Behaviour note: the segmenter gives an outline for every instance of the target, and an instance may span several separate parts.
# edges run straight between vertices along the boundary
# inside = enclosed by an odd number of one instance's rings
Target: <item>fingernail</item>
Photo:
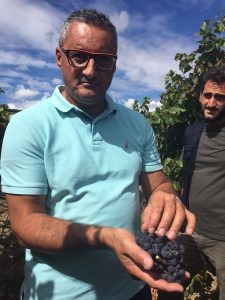
[[[149,230],[149,233],[153,234],[155,232],[155,228],[154,227],[150,227],[152,228],[149,228],[148,232]]]
[[[169,230],[167,237],[170,239],[175,239],[176,238],[176,234],[175,231],[171,230],[170,232]]]
[[[191,227],[187,227],[186,229],[186,233],[189,235],[192,235],[194,231],[195,230]]]
[[[157,232],[157,234],[161,236],[165,235],[165,231],[166,232],[164,228],[160,228]]]
[[[144,268],[147,270],[151,269],[152,265],[151,261],[149,260],[151,259],[145,258],[143,264]]]

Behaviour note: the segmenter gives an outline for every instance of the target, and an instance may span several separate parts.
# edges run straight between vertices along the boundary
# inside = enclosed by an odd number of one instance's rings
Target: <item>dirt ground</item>
[[[14,238],[11,233],[8,215],[6,202],[3,195],[0,199],[0,271],[0,300],[19,300],[19,291],[23,278],[24,254],[24,249],[19,246]]]

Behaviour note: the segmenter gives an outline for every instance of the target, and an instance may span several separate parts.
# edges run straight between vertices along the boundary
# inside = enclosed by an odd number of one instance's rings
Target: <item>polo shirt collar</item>
[[[77,107],[69,102],[62,96],[61,91],[63,90],[64,86],[57,86],[54,91],[50,99],[51,99],[52,104],[59,110],[62,112],[66,113],[72,110],[74,110],[78,112],[81,112],[89,116],[90,117],[87,113]],[[97,117],[98,119],[100,116],[107,115],[111,113],[116,113],[117,109],[116,105],[112,98],[107,94],[106,94],[105,98],[107,105],[107,107],[105,111],[101,113],[102,114]]]

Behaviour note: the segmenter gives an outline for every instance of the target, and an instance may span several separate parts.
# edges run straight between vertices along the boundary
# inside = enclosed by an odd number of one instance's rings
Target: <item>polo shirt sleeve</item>
[[[145,133],[145,139],[144,150],[142,160],[142,171],[147,172],[152,172],[157,171],[162,169],[161,158],[160,160],[159,154],[157,148],[155,135],[153,130],[151,126],[146,122]]]
[[[41,146],[41,142],[35,134],[34,128],[25,125],[22,118],[19,118],[16,113],[11,119],[6,129],[3,141],[1,160],[1,180],[2,190],[4,193],[19,194],[27,194],[34,195],[47,194],[48,189],[47,178],[44,163],[44,151]]]

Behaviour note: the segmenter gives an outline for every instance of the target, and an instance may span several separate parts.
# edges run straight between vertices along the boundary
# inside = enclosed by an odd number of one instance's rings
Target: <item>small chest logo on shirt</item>
[[[129,145],[128,146],[128,141],[126,141],[125,144],[124,148],[127,149]]]

